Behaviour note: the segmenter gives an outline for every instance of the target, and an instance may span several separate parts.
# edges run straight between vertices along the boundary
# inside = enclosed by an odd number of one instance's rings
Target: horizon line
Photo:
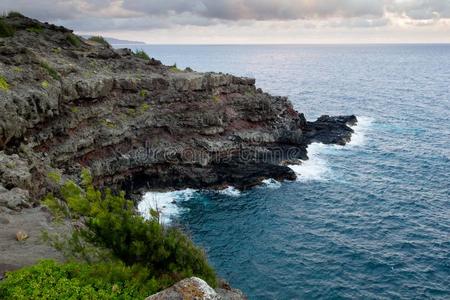
[[[350,45],[348,46],[369,45],[450,45],[450,42],[378,42],[356,43],[152,43],[143,42],[139,43],[111,43],[111,45],[123,45],[146,46],[160,45],[163,46],[226,46],[271,46],[275,45],[286,46],[343,46]]]

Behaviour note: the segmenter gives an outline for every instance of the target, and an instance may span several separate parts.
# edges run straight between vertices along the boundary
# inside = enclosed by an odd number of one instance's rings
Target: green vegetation
[[[41,83],[41,87],[45,89],[48,89],[49,86],[49,82],[45,80]]]
[[[168,71],[175,72],[180,72],[182,71],[178,68],[176,63],[168,69],[170,70]]]
[[[56,172],[49,172],[47,175],[47,177],[53,181],[54,183],[58,184],[60,183],[62,178],[60,173],[55,171]]]
[[[47,70],[48,73],[53,79],[58,80],[60,79],[60,76],[58,72],[54,69],[46,62],[42,62],[40,63],[41,67],[42,67]]]
[[[15,31],[13,27],[8,24],[2,19],[0,19],[0,38],[12,37],[14,35]]]
[[[75,106],[72,106],[70,109],[72,113],[78,113],[79,112],[79,108]]]
[[[15,66],[14,68],[13,66],[13,71],[17,73],[19,73],[23,72],[23,69],[21,67]]]
[[[212,100],[217,103],[220,102],[220,96],[216,95],[213,95]]]
[[[116,128],[117,126],[114,122],[108,119],[103,119],[102,121],[101,119],[101,123],[105,126],[109,128]]]
[[[141,89],[139,93],[140,97],[143,97],[144,98],[148,96],[148,91],[144,89]]]
[[[148,279],[146,269],[137,265],[135,266],[127,266],[121,262],[111,263],[100,263],[93,265],[82,263],[70,262],[72,263],[61,264],[51,260],[44,260],[36,265],[22,269],[16,272],[8,273],[6,279],[0,282],[0,299],[106,299],[142,299],[158,291],[159,287],[155,279]]]
[[[145,51],[141,49],[142,50],[137,50],[134,54],[135,56],[145,60],[150,60],[150,58],[146,52]]]
[[[143,103],[140,107],[140,111],[143,112],[145,112],[149,110],[150,109],[150,105],[146,103]]]
[[[31,26],[33,27],[28,27],[26,30],[29,32],[33,32],[38,34],[43,32],[43,27],[37,24],[38,25]]]
[[[115,194],[109,190],[101,191],[94,188],[89,170],[83,170],[81,186],[70,180],[61,183],[61,190],[57,193],[61,200],[53,195],[48,195],[43,202],[50,210],[55,217],[72,219],[72,225],[84,221],[84,226],[72,226],[71,238],[59,243],[58,249],[65,249],[71,262],[63,264],[47,260],[36,265],[6,274],[6,279],[0,282],[0,299],[142,299],[173,284],[186,277],[197,276],[204,279],[212,286],[216,287],[216,275],[208,264],[203,251],[195,246],[189,238],[176,228],[163,226],[159,219],[159,212],[154,210],[150,211],[151,219],[147,220],[135,212],[134,203],[126,199],[123,192]],[[59,179],[55,173],[47,175],[53,179]],[[92,255],[97,251],[98,255]]]
[[[15,11],[11,11],[8,13],[8,17],[12,18],[17,17],[25,17],[20,13]]]
[[[105,46],[110,47],[110,44],[101,36],[93,36],[88,39],[88,40],[101,44]]]
[[[52,52],[56,54],[60,54],[62,50],[60,47],[56,47],[58,48],[54,48],[53,47]]]
[[[80,41],[79,37],[72,33],[70,33],[69,35],[68,33],[66,40],[67,38],[67,40],[72,46],[77,47],[81,46],[81,39]]]
[[[9,90],[9,85],[5,78],[2,76],[0,76],[0,90],[5,91]]]

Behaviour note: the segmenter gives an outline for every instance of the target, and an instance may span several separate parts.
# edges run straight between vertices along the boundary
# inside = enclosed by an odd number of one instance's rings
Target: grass
[[[176,63],[168,69],[170,70],[168,71],[175,72],[180,72],[182,71],[178,68]]]
[[[60,80],[60,76],[58,72],[45,62],[41,62],[41,67],[43,67],[53,79],[58,80]]]
[[[102,125],[103,125],[111,129],[116,128],[117,126],[114,122],[108,119],[104,119],[101,121]]]
[[[139,93],[140,97],[143,97],[144,98],[148,96],[148,91],[144,89],[141,89]]]
[[[213,101],[217,103],[220,102],[220,96],[216,95],[215,94],[212,98]]]
[[[59,184],[61,181],[62,177],[60,173],[55,171],[54,171],[47,173],[47,177],[53,182],[57,184]]]
[[[2,76],[0,76],[0,90],[5,91],[9,90],[9,85],[5,78]]]
[[[58,48],[54,48],[53,47],[52,52],[56,54],[60,54],[62,50],[60,47],[56,47]]]
[[[88,39],[90,41],[91,41],[101,44],[105,46],[110,47],[110,44],[101,36],[93,36]]]
[[[143,112],[145,112],[149,110],[150,109],[150,105],[146,103],[143,103],[140,107],[140,111]]]
[[[0,38],[12,37],[14,35],[15,31],[13,27],[5,22],[4,20],[0,19]]]
[[[8,17],[12,18],[17,17],[24,17],[22,14],[16,11],[11,11],[8,13]]]
[[[43,28],[43,27],[39,25],[35,25],[31,27],[26,28],[28,29],[25,29],[29,32],[37,33],[38,34],[42,33],[44,29]]]
[[[66,38],[67,40],[72,46],[77,47],[81,46],[81,39],[80,41],[79,37],[72,33],[71,33],[69,34],[68,34]]]
[[[136,50],[136,52],[134,54],[135,56],[145,60],[150,60],[150,58],[147,53],[143,50],[142,49],[140,50]]]

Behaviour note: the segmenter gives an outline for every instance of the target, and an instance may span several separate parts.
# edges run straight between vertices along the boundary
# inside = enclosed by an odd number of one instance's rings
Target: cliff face
[[[355,117],[322,118],[315,122],[307,122],[301,114],[297,113],[286,97],[275,97],[256,89],[254,79],[242,78],[220,73],[199,73],[162,65],[158,60],[141,58],[126,49],[115,50],[108,45],[78,38],[69,30],[15,15],[4,20],[16,30],[13,37],[0,38],[0,75],[5,83],[0,90],[0,151],[0,159],[19,161],[28,179],[13,183],[4,178],[7,172],[17,172],[17,167],[0,172],[0,181],[5,189],[21,188],[37,199],[48,188],[47,175],[51,170],[74,176],[83,167],[90,167],[98,185],[114,185],[131,190],[144,186],[154,188],[208,187],[232,185],[244,188],[254,185],[264,178],[295,179],[295,175],[283,162],[306,157],[306,146],[313,141],[344,144],[349,141],[352,131],[346,124],[357,122]]]

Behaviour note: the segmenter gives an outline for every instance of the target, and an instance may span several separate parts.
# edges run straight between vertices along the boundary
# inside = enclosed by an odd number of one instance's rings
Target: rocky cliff
[[[90,168],[98,186],[111,186],[133,191],[143,188],[201,188],[231,185],[246,189],[266,178],[293,179],[297,176],[285,163],[307,158],[306,146],[312,142],[344,144],[350,140],[352,129],[347,126],[356,123],[356,117],[332,117],[324,116],[313,122],[306,121],[303,115],[294,110],[287,98],[272,96],[255,87],[255,80],[218,73],[201,73],[163,65],[158,61],[127,49],[115,49],[100,40],[92,41],[77,37],[68,29],[30,19],[16,14],[2,18],[3,26],[12,30],[0,33],[0,213],[10,214],[23,208],[39,206],[39,199],[52,189],[52,179],[59,176],[76,177],[84,166]],[[8,259],[8,247],[0,243],[3,258]],[[31,227],[44,223],[41,217]]]
[[[159,61],[139,56],[126,49],[116,50],[104,43],[85,40],[74,35],[70,30],[19,16],[12,16],[4,20],[16,31],[13,37],[0,38],[0,76],[4,83],[0,91],[0,147],[3,151],[0,158],[20,166],[26,176],[18,183],[4,177],[8,170],[0,172],[5,189],[24,188],[33,197],[40,197],[46,190],[45,174],[54,171],[69,175],[78,174],[81,167],[90,167],[98,185],[116,185],[129,189],[143,187],[155,188],[208,187],[233,185],[243,188],[251,186],[268,177],[279,179],[294,179],[295,175],[283,162],[306,157],[306,146],[313,141],[344,144],[350,139],[352,131],[346,124],[357,122],[354,117],[322,118],[315,122],[307,122],[303,116],[294,110],[287,98],[270,96],[255,87],[255,80],[218,73],[200,73],[162,65]],[[5,162],[2,168],[9,167]]]

